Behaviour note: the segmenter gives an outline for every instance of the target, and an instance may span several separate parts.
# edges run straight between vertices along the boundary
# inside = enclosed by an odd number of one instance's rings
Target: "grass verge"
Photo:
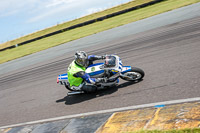
[[[84,22],[101,17],[116,12],[136,6],[152,1],[154,0],[135,0],[121,5],[108,9],[101,12],[98,12],[84,17],[67,22],[63,23],[64,24],[59,24],[55,26],[53,26],[37,32],[24,36],[11,41],[9,41],[0,45],[0,49],[14,45],[31,39],[42,36],[46,34],[54,32],[71,26]]]
[[[52,47],[71,41],[77,39],[96,33],[109,29],[116,27],[133,22],[139,20],[159,14],[165,12],[194,3],[200,2],[200,0],[167,0],[160,3],[150,6],[133,11],[124,14],[99,22],[98,22],[82,27],[68,31],[49,37],[18,47],[13,49],[7,50],[0,52],[0,64],[11,60],[31,54]]]

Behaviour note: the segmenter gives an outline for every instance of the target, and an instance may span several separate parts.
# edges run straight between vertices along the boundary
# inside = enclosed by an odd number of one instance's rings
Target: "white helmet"
[[[83,51],[77,51],[75,54],[75,63],[80,66],[85,67],[87,67],[88,63],[88,58],[87,54]]]

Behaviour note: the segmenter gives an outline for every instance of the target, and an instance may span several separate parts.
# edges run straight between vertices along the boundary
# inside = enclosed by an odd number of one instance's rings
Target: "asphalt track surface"
[[[200,96],[200,42],[200,17],[198,16],[189,19],[135,34],[131,34],[120,38],[115,38],[107,42],[102,43],[97,46],[83,47],[82,50],[84,50],[89,54],[94,54],[98,55],[107,54],[118,54],[121,58],[124,65],[129,65],[138,67],[143,69],[146,74],[143,81],[135,83],[126,82],[120,79],[120,84],[118,87],[103,91],[100,91],[94,94],[86,94],[74,96],[67,96],[67,90],[62,86],[56,84],[57,75],[66,72],[68,66],[73,59],[73,50],[68,52],[68,54],[63,54],[52,59],[37,63],[36,64],[5,73],[0,76],[0,126],[8,125],[56,117],[102,110],[136,105],[189,98],[198,97]]]

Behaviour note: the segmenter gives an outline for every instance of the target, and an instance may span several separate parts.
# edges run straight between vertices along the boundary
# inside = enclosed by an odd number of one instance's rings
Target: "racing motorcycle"
[[[135,67],[127,66],[123,66],[122,62],[119,56],[115,55],[106,55],[105,58],[104,63],[98,63],[90,65],[86,70],[86,74],[87,73],[91,76],[89,77],[98,78],[105,78],[106,80],[105,82],[99,83],[96,85],[98,90],[110,88],[114,86],[117,86],[119,82],[119,78],[123,79],[124,80],[133,82],[137,82],[142,80],[145,74],[143,70],[139,68]],[[68,77],[67,72],[66,74],[62,74],[57,77],[57,83],[60,83],[58,84],[63,85],[69,90],[68,95],[71,95],[85,93],[85,92],[81,90],[82,85],[84,84],[88,84],[90,83],[83,82],[80,86],[76,87],[74,86],[70,87],[68,80]]]

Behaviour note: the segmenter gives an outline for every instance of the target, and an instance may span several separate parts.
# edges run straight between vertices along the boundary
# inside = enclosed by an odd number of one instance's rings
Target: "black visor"
[[[86,66],[87,64],[87,60],[85,59],[80,59],[80,58],[76,60],[76,63],[81,66]]]

